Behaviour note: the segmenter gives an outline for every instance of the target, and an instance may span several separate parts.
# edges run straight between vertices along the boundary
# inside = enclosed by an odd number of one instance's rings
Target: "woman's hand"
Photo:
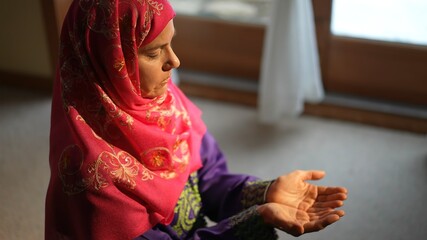
[[[345,213],[341,210],[335,210],[331,208],[317,208],[313,207],[309,208],[305,211],[299,209],[276,203],[267,203],[258,207],[257,211],[261,216],[263,218],[264,222],[290,234],[294,236],[299,236],[305,233],[318,231],[339,220]]]
[[[266,197],[266,203],[277,203],[306,212],[309,209],[334,209],[342,206],[344,201],[347,197],[347,190],[342,187],[334,187],[318,186],[305,182],[308,180],[318,180],[324,177],[325,172],[321,171],[303,171],[300,170],[289,173],[291,174],[281,176],[274,181],[269,188]]]
[[[294,236],[298,236],[304,233],[318,231],[339,220],[345,213],[344,211],[335,209],[342,206],[344,201],[347,197],[347,190],[342,187],[334,187],[318,186],[305,182],[309,180],[318,180],[324,177],[325,172],[321,171],[294,171],[287,175],[284,175],[276,179],[269,188],[266,197],[267,204],[259,206],[258,211],[266,223],[270,224]]]

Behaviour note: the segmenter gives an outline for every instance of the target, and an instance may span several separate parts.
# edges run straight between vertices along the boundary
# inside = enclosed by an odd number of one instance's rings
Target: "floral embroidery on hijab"
[[[50,144],[50,157],[51,177],[46,204],[46,235],[50,240],[60,232],[74,239],[90,236],[94,239],[112,238],[117,239],[131,239],[159,223],[168,224],[173,220],[174,208],[190,174],[201,168],[200,145],[206,128],[201,118],[201,113],[171,81],[167,84],[167,92],[153,99],[146,99],[141,96],[138,59],[138,49],[156,38],[176,14],[167,0],[74,0],[71,5],[63,24],[61,35],[59,63],[53,91]],[[139,222],[136,227],[128,222]],[[117,209],[118,205],[127,207]],[[125,220],[119,216],[127,216]]]

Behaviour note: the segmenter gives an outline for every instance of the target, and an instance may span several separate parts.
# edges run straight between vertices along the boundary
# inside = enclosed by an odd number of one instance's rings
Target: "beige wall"
[[[3,0],[0,4],[0,70],[11,72],[15,72],[43,77],[49,77],[51,74],[48,45],[43,22],[42,8],[39,0]]]

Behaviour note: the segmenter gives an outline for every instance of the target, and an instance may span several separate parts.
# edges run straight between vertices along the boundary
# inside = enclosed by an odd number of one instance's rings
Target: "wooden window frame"
[[[316,18],[317,31],[322,67],[322,75],[325,88],[327,92],[335,92],[373,99],[389,101],[401,104],[409,104],[414,105],[427,106],[427,46],[421,46],[388,42],[335,36],[331,33],[330,28],[333,0],[326,0],[322,1],[313,1]]]

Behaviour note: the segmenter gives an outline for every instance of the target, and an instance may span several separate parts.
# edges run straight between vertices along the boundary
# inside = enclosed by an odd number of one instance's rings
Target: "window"
[[[400,6],[398,0],[376,1],[369,1],[365,0],[351,1],[331,0],[327,1],[313,1],[315,11],[324,85],[327,91],[347,94],[381,100],[427,106],[427,46],[421,44],[425,40],[425,34],[427,30],[424,12],[426,5],[425,1],[401,1],[406,7]],[[410,16],[401,16],[411,3],[417,10],[410,11]],[[415,31],[408,28],[414,28],[417,24],[420,28],[420,34],[411,37],[409,33]],[[407,26],[404,30],[400,29],[403,23]],[[332,8],[336,12],[332,18]],[[383,31],[386,27],[391,31]],[[398,9],[389,7],[395,5]],[[371,26],[377,26],[371,31]],[[351,12],[344,12],[350,8]],[[422,14],[421,18],[415,15]],[[411,20],[415,23],[407,23]],[[364,27],[366,23],[370,27]],[[394,35],[395,31],[400,35]]]

